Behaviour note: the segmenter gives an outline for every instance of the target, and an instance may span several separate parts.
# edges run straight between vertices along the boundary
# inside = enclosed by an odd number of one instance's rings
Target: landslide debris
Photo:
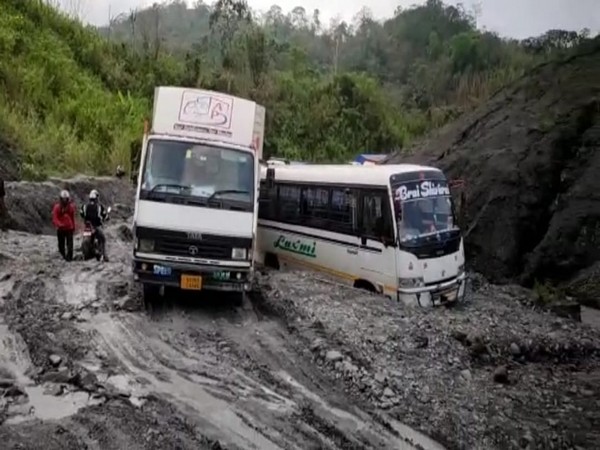
[[[57,449],[148,449],[258,448],[262,449],[374,449],[379,448],[444,450],[440,445],[367,404],[357,403],[343,392],[337,380],[331,379],[312,363],[309,349],[299,347],[279,318],[259,313],[249,301],[239,309],[220,295],[187,298],[169,297],[164,308],[146,314],[131,283],[131,235],[125,222],[117,217],[106,229],[110,262],[104,264],[94,260],[66,262],[58,255],[55,236],[13,230],[0,234],[0,440],[10,448]],[[80,198],[92,185],[106,191],[103,196],[126,200],[128,187],[113,180],[73,182],[72,191]],[[53,197],[45,191],[58,190],[63,182],[11,184],[13,198],[20,198],[24,205],[28,196]],[[46,203],[31,201],[30,228],[44,231]],[[130,202],[120,209],[129,221]]]
[[[283,317],[298,347],[311,350],[313,362],[332,379],[342,384],[348,396],[385,411],[405,423],[429,435],[449,448],[464,449],[502,449],[533,448],[554,449],[577,448],[594,449],[600,440],[600,332],[577,322],[533,310],[528,305],[530,292],[517,286],[493,286],[476,276],[466,304],[457,307],[428,310],[406,308],[396,302],[316,278],[314,274],[273,272],[263,276],[259,282],[263,295],[261,308]]]
[[[600,37],[567,59],[542,65],[497,94],[483,106],[443,129],[433,137],[416,145],[409,156],[402,154],[392,155],[386,163],[417,162],[435,165],[445,170],[450,178],[460,178],[466,181],[466,249],[471,266],[494,281],[517,280],[530,286],[535,280],[565,282],[600,259],[600,132]],[[592,283],[586,295],[598,297],[597,290]]]

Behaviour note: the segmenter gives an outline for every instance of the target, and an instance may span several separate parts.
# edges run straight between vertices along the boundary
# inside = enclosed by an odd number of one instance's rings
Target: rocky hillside
[[[433,164],[447,171],[449,177],[465,179],[467,199],[466,211],[468,252],[474,268],[494,280],[516,279],[525,284],[546,280],[564,282],[591,269],[600,258],[600,176],[600,39],[595,39],[576,55],[561,61],[541,65],[506,89],[499,92],[485,105],[416,146],[409,156],[398,154],[388,158],[388,163],[415,161]]]

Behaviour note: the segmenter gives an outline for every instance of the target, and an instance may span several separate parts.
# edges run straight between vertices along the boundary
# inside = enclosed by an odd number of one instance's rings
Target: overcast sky
[[[497,32],[504,36],[522,38],[541,34],[549,29],[556,28],[574,30],[590,28],[594,34],[600,32],[600,0],[462,0],[465,7],[470,8],[475,4],[479,4],[481,13],[478,19],[478,26]],[[255,10],[266,11],[274,4],[278,5],[286,12],[297,6],[303,6],[310,15],[315,8],[320,8],[322,23],[327,24],[332,17],[339,16],[349,22],[364,4],[368,5],[375,18],[390,17],[397,6],[405,7],[425,2],[421,0],[329,0],[324,2],[320,0],[248,0],[249,5]],[[109,6],[113,16],[133,8],[151,5],[155,0],[60,0],[65,5],[80,4],[83,11],[83,20],[100,26],[108,22]],[[447,0],[446,3],[455,4],[460,2],[453,0]]]

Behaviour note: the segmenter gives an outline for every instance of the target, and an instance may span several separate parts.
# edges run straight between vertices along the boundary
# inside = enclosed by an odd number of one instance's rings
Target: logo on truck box
[[[231,126],[231,122],[233,107],[233,98],[224,96],[218,96],[204,93],[200,94],[194,91],[184,91],[182,94],[181,105],[179,113],[179,121],[184,122],[224,129],[229,129]]]

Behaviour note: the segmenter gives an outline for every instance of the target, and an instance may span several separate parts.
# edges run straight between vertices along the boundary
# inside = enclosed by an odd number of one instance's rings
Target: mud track
[[[196,449],[205,448],[276,449],[325,449],[416,448],[437,449],[443,447],[400,423],[367,402],[352,399],[344,392],[342,383],[327,376],[312,360],[312,353],[288,328],[284,321],[267,310],[259,311],[250,299],[240,309],[223,297],[169,299],[165,307],[150,314],[143,309],[138,292],[130,283],[130,241],[123,222],[108,228],[111,263],[75,261],[69,264],[58,258],[54,237],[17,232],[0,234],[0,423],[0,440],[5,448],[76,449]]]

